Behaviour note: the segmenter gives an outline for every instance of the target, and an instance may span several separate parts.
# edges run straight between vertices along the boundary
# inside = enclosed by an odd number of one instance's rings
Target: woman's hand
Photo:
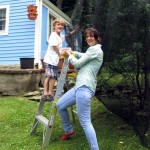
[[[71,56],[71,50],[64,50],[66,56],[67,54],[68,56],[68,58],[70,54]]]
[[[74,53],[74,51],[70,50],[65,50],[68,55],[73,55]]]
[[[70,57],[69,56],[74,54],[74,50],[73,52],[72,50],[67,48],[62,48],[64,49],[60,51],[60,55],[66,58]]]

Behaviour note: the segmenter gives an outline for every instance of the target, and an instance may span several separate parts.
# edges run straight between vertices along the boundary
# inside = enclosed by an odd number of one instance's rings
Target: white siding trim
[[[9,18],[10,6],[8,5],[2,5],[1,7],[0,5],[0,9],[6,8],[6,26],[5,31],[0,31],[0,35],[8,35],[9,25]]]
[[[35,35],[34,50],[34,58],[35,58],[34,62],[40,64],[41,62],[40,58],[41,60],[41,39],[42,25],[42,0],[36,0],[37,9],[37,13],[38,15],[36,20],[35,21]]]

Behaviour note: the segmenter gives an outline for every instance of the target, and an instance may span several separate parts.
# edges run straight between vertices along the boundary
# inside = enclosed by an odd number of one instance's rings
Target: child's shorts
[[[46,63],[44,63],[45,67],[45,76],[51,78],[55,78],[57,81],[58,75],[58,67],[56,66],[51,65]]]

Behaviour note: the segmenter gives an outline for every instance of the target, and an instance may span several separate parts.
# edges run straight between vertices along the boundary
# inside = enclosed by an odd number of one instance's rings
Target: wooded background
[[[120,116],[127,121],[133,125],[139,136],[143,145],[150,148],[150,45],[150,1],[148,0],[70,0],[51,0],[52,4],[53,3],[69,16],[71,17],[73,26],[80,25],[80,31],[83,32],[85,28],[90,27],[95,27],[99,31],[99,35],[103,38],[102,48],[104,52],[104,65],[111,74],[113,76],[117,74],[122,75],[125,85],[118,85],[119,91],[123,88],[128,87],[128,96],[123,104],[119,102],[126,98],[123,96],[118,98],[118,103],[119,103],[117,107],[121,107],[122,108],[121,112],[111,106],[110,107],[110,102],[105,101],[101,96],[100,90],[97,90],[96,95],[105,105],[108,109]],[[85,51],[86,47],[85,41],[83,36],[82,51]],[[108,85],[106,91],[112,91]],[[101,85],[100,89],[104,85]],[[110,100],[113,98],[111,96]]]

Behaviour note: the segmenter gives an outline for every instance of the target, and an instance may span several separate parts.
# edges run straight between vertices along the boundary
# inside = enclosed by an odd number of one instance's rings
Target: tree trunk
[[[104,11],[105,7],[104,8],[106,1],[104,0],[95,0],[95,10],[93,19],[94,27],[100,31],[98,32],[103,32],[101,31],[104,26],[102,25],[104,21],[104,17],[105,15]]]
[[[147,20],[145,19],[146,20],[145,23],[145,38],[144,43],[145,59],[145,101],[144,105],[145,103],[145,108],[148,112],[150,118],[150,43],[149,45],[150,38],[149,25],[149,21],[148,21],[150,18],[147,14]]]
[[[80,23],[80,21],[83,9],[83,1],[85,0],[77,0],[77,2],[74,8],[71,18],[72,19],[72,23],[75,27],[75,25],[79,25]]]
[[[62,10],[62,6],[63,0],[57,0],[57,7]]]

